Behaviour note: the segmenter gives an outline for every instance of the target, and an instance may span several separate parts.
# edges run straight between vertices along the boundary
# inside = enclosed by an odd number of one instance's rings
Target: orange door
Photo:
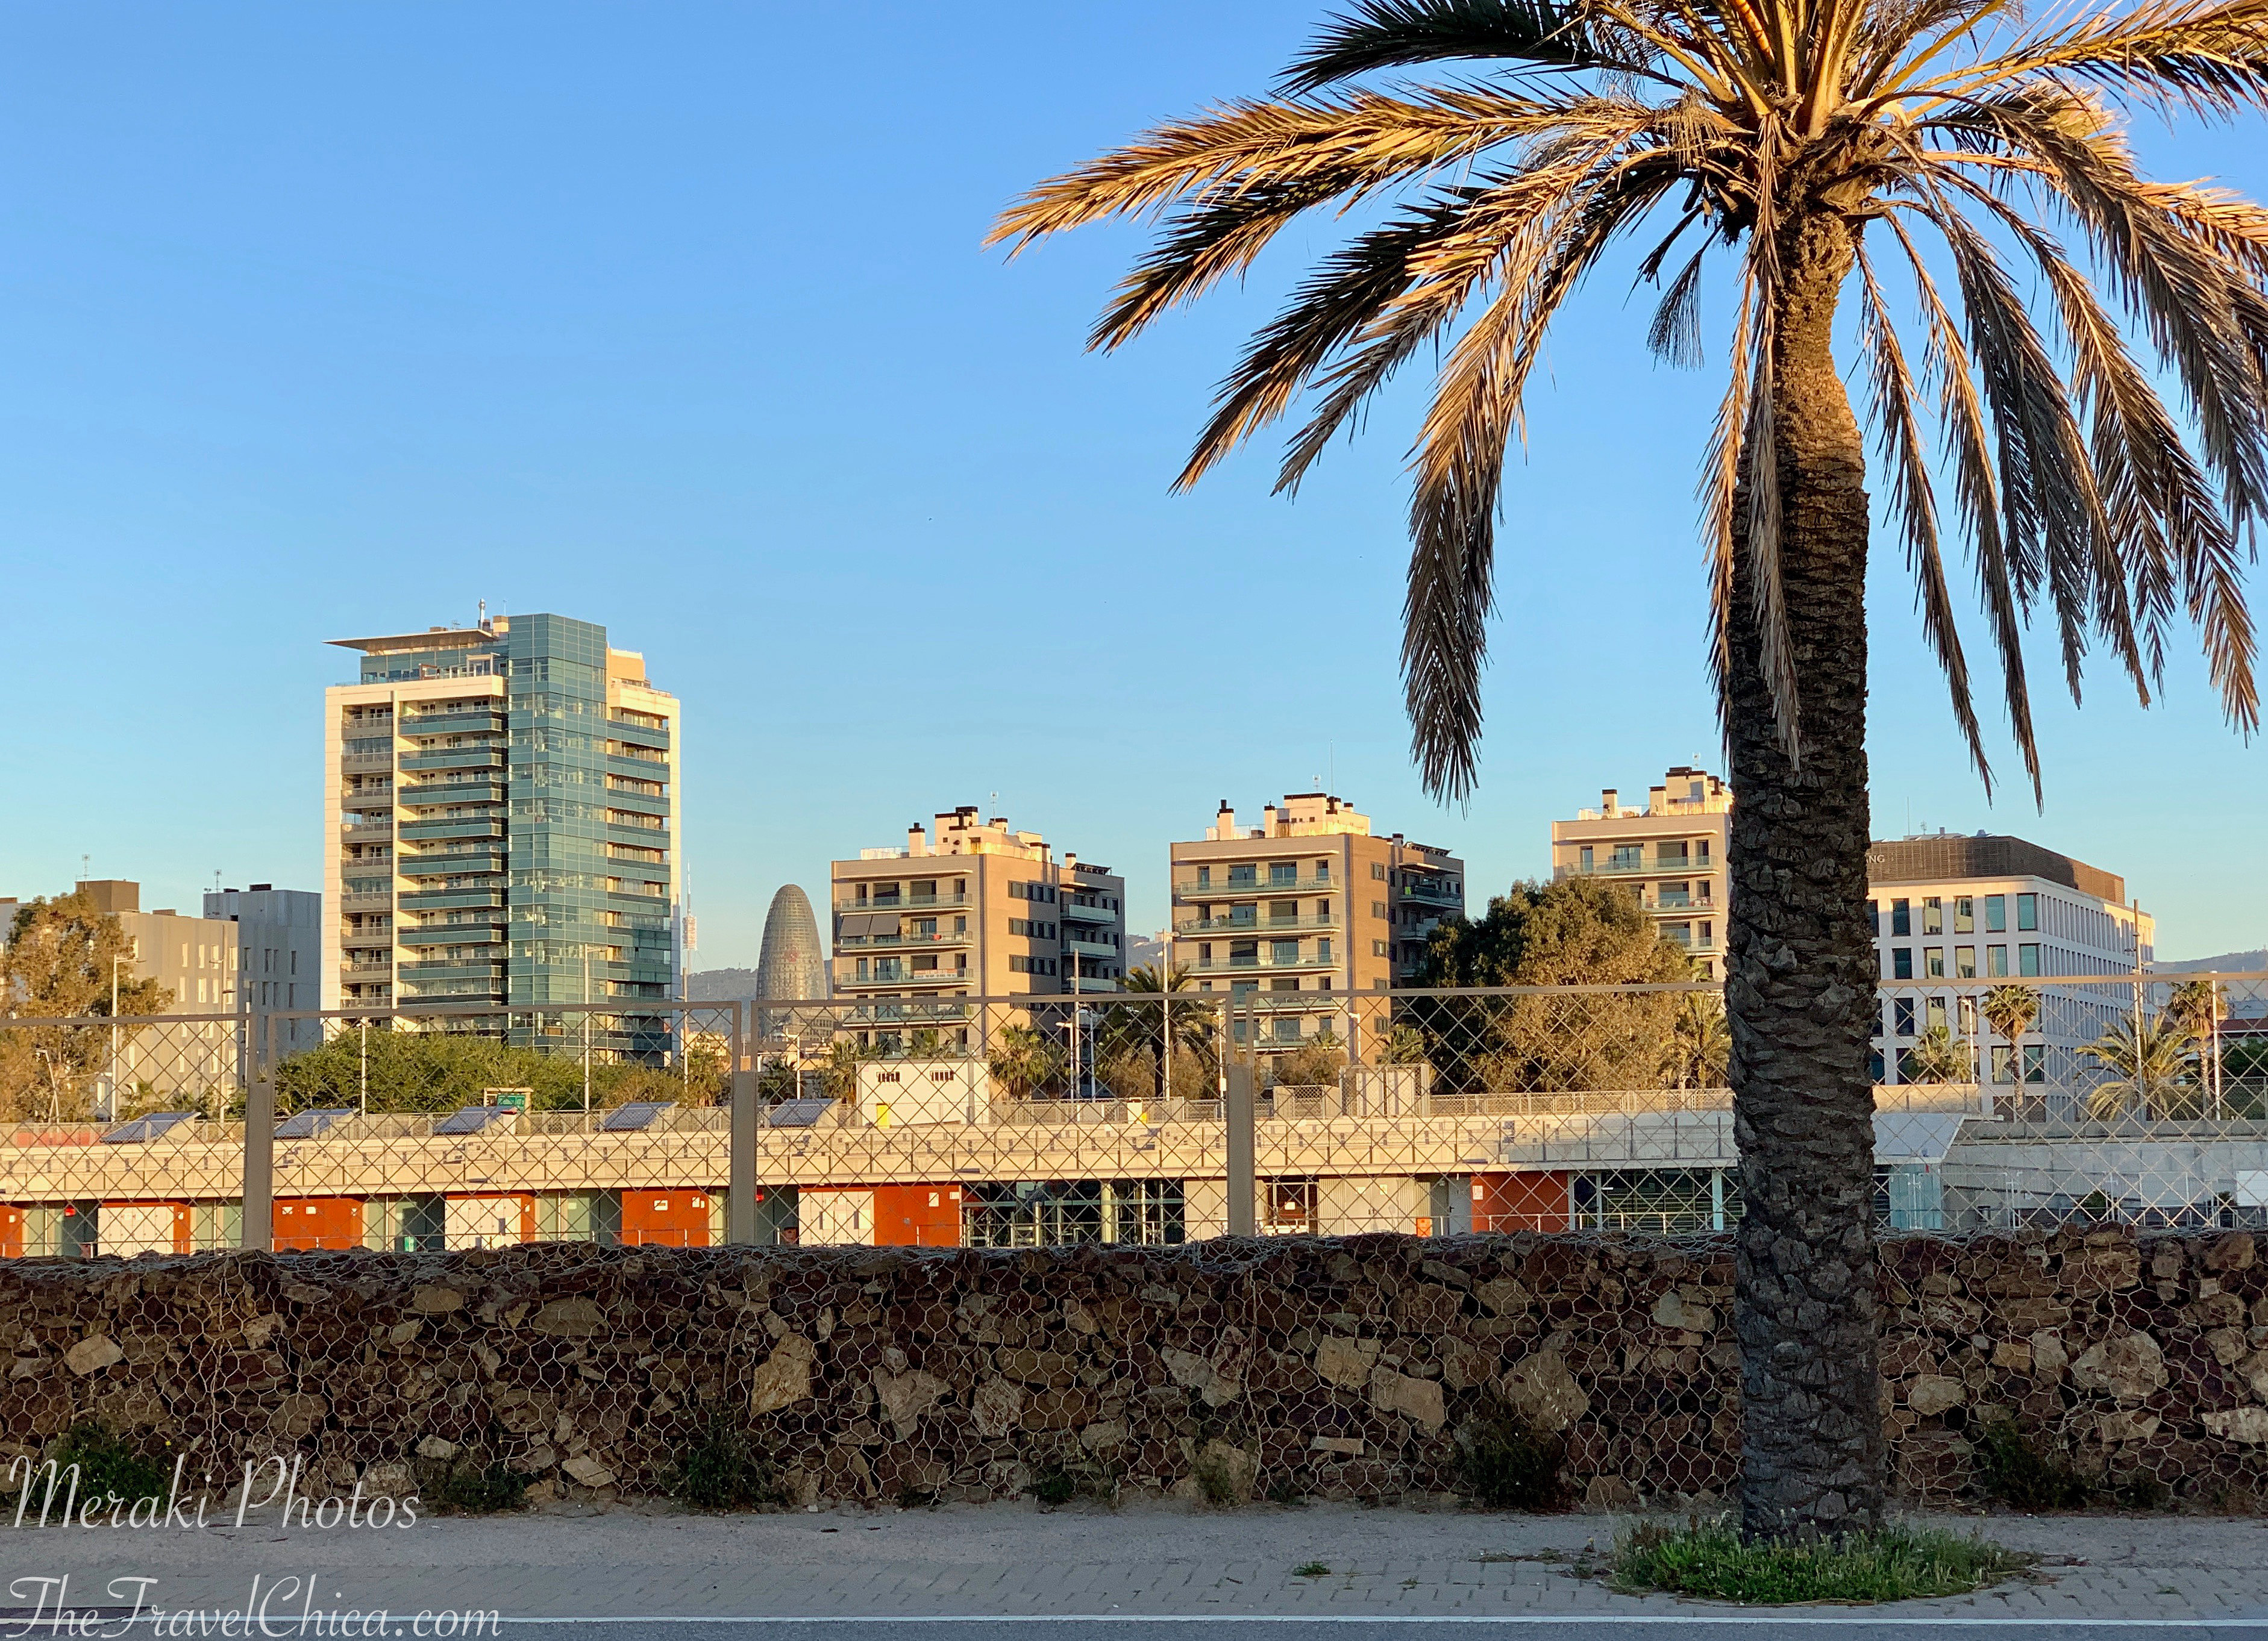
[[[24,1211],[19,1207],[0,1204],[0,1258],[18,1258],[24,1256]]]
[[[878,1245],[955,1247],[961,1243],[961,1188],[955,1184],[932,1185],[879,1185],[874,1188],[874,1240]]]
[[[358,1199],[338,1197],[297,1197],[278,1199],[273,1206],[273,1247],[276,1252],[351,1249],[363,1246],[363,1203]]]
[[[621,1194],[621,1240],[625,1247],[649,1244],[676,1247],[709,1247],[711,1196],[707,1191],[684,1188],[624,1189]]]
[[[1568,1174],[1561,1171],[1475,1174],[1471,1181],[1473,1228],[1476,1232],[1529,1231],[1563,1233],[1572,1229]]]

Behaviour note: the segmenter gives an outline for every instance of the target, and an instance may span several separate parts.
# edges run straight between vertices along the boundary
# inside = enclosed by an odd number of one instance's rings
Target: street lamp
[[[110,960],[110,1048],[106,1077],[105,1109],[99,1114],[103,1121],[114,1120],[117,1113],[116,1085],[120,1043],[118,1020],[119,1004],[119,965],[132,960],[129,953],[116,953]]]

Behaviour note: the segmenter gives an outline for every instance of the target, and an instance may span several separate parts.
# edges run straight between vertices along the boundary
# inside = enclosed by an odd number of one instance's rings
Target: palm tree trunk
[[[1782,517],[1780,555],[1801,727],[1800,761],[1791,762],[1777,742],[1747,573],[1736,568],[1729,621],[1728,740],[1734,803],[1730,820],[1727,999],[1743,1214],[1737,1238],[1735,1322],[1742,1361],[1742,1528],[1749,1537],[1797,1538],[1873,1529],[1884,1520],[1884,1446],[1879,1397],[1873,1203],[1873,1094],[1867,1053],[1876,1018],[1875,957],[1862,915],[1869,835],[1865,590],[1869,520],[1861,437],[1830,350],[1837,291],[1853,262],[1851,232],[1840,217],[1822,217],[1786,232],[1773,397]]]

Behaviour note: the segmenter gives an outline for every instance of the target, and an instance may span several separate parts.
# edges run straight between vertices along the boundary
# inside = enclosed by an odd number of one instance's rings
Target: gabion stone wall
[[[95,1418],[150,1448],[187,1449],[188,1475],[227,1478],[279,1453],[305,1457],[303,1493],[404,1493],[450,1467],[509,1466],[541,1498],[663,1492],[688,1444],[718,1419],[747,1433],[786,1501],[992,1499],[1035,1489],[1375,1500],[1455,1492],[1461,1439],[1503,1408],[1563,1446],[1570,1503],[1598,1510],[1722,1495],[1737,1475],[1737,1372],[1729,1325],[1729,1240],[1521,1236],[1422,1240],[1388,1236],[1060,1251],[523,1248],[444,1255],[347,1254],[0,1263],[0,1460],[44,1448],[75,1422]],[[1984,1419],[2012,1417],[2036,1449],[2100,1482],[2158,1481],[2178,1495],[2241,1505],[2268,1491],[2268,1275],[2248,1234],[2142,1240],[2107,1232],[1885,1245],[1884,1412],[1903,1490],[1942,1498],[1973,1487],[1970,1439]]]

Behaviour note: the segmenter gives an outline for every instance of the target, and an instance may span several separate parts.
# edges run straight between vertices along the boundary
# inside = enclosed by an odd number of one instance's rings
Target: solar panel
[[[479,1132],[490,1122],[514,1114],[499,1106],[475,1106],[462,1108],[437,1122],[431,1131],[436,1135],[465,1135]]]
[[[151,1114],[129,1121],[100,1137],[100,1143],[108,1144],[144,1143],[157,1139],[180,1123],[194,1121],[198,1114],[195,1112],[170,1112]]]
[[[795,1099],[783,1101],[772,1107],[766,1115],[766,1126],[772,1128],[806,1128],[815,1126],[826,1112],[836,1102],[828,1099]]]
[[[629,1101],[605,1115],[599,1126],[600,1132],[629,1132],[644,1130],[651,1125],[660,1114],[672,1108],[674,1102],[653,1101]]]
[[[304,1139],[321,1137],[338,1119],[357,1115],[356,1108],[321,1108],[300,1111],[284,1119],[275,1131],[277,1139]]]

